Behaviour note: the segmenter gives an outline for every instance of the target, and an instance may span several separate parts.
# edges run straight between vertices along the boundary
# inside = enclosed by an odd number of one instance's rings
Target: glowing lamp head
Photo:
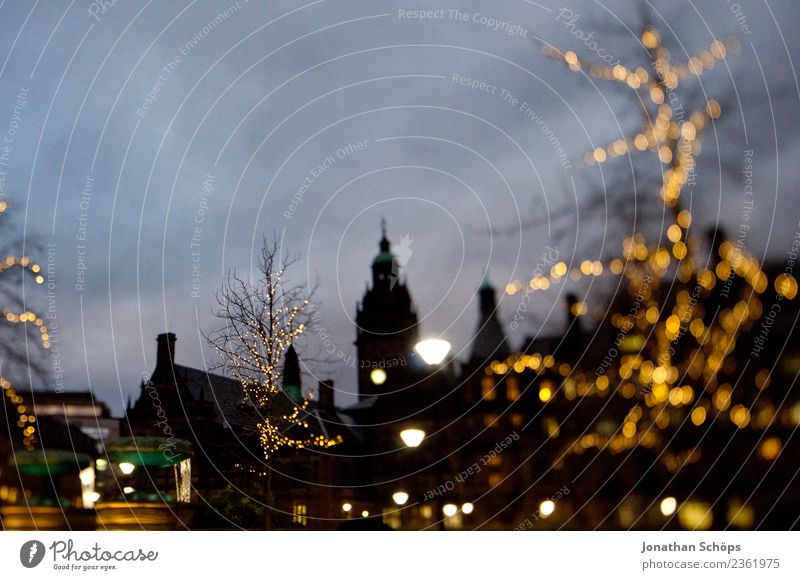
[[[130,475],[134,470],[135,469],[135,465],[131,463],[127,462],[123,462],[119,464],[119,468],[122,473],[126,475]]]
[[[372,383],[378,386],[382,385],[386,382],[387,378],[387,374],[385,370],[380,368],[375,368],[377,369],[372,370],[370,374],[370,379]]]
[[[468,515],[472,513],[474,510],[474,505],[468,502],[463,504],[461,510],[464,514]]]
[[[347,502],[342,504],[342,510],[347,513],[348,511],[349,513],[352,509],[352,504]]]
[[[445,504],[443,507],[443,512],[446,517],[451,517],[455,515],[458,511],[458,507],[454,504]]]
[[[554,512],[555,508],[555,503],[550,500],[546,500],[541,503],[539,507],[539,511],[542,517],[548,517]]]
[[[409,494],[403,491],[400,491],[393,493],[392,498],[395,504],[402,505],[406,504],[409,498]]]
[[[437,365],[443,362],[452,347],[448,341],[441,339],[428,339],[418,342],[413,348],[428,365]]]
[[[422,442],[425,436],[425,432],[420,429],[406,429],[400,432],[400,436],[404,444],[408,447],[414,448],[419,446]]]

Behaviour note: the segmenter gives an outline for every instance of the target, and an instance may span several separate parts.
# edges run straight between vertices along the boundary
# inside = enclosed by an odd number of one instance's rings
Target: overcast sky
[[[614,256],[622,237],[636,228],[657,239],[659,226],[620,221],[614,208],[591,211],[589,199],[632,192],[631,163],[642,169],[636,185],[658,210],[642,153],[590,168],[580,164],[585,151],[635,132],[642,122],[627,88],[574,73],[540,53],[541,41],[595,60],[603,55],[633,67],[646,63],[640,40],[645,3],[577,1],[432,2],[285,1],[144,2],[36,1],[10,0],[0,3],[0,136],[7,147],[2,191],[15,208],[10,217],[30,241],[55,248],[55,312],[65,389],[92,389],[119,414],[128,396],[137,395],[141,374],[154,369],[155,335],[168,329],[178,334],[177,360],[201,368],[211,360],[197,329],[213,329],[213,292],[229,269],[249,270],[262,235],[277,232],[300,258],[294,280],[318,280],[321,323],[339,350],[353,352],[355,304],[363,295],[385,215],[390,240],[404,248],[405,272],[425,334],[448,336],[462,358],[477,319],[476,289],[486,273],[500,290],[512,279],[527,279],[549,246],[568,260]],[[683,82],[678,91],[687,110],[702,106],[704,93],[723,104],[723,117],[705,133],[695,187],[685,193],[700,228],[720,222],[735,233],[742,221],[745,151],[753,150],[755,204],[746,246],[757,255],[782,260],[797,226],[798,87],[793,62],[800,49],[798,7],[794,1],[653,1],[650,13],[675,61],[684,61],[718,38],[738,37],[743,51],[696,79]],[[558,332],[563,322],[558,289],[535,297],[534,310],[509,338],[516,347],[527,334]],[[343,366],[326,369],[343,391],[354,391],[355,371]],[[579,284],[573,288],[601,308],[603,289]],[[29,305],[47,310],[47,287],[28,292]],[[42,387],[56,387],[53,356],[45,353],[47,374]],[[517,302],[503,300],[500,313],[507,327]]]

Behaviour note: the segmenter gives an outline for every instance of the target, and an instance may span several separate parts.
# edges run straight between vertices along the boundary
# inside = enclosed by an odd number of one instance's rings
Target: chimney
[[[173,373],[174,356],[175,350],[176,335],[173,333],[162,333],[157,336],[157,351],[156,368],[154,372],[154,376],[166,376],[171,377]]]
[[[318,408],[333,412],[335,409],[335,394],[334,381],[330,379],[326,380],[320,380],[318,386]]]

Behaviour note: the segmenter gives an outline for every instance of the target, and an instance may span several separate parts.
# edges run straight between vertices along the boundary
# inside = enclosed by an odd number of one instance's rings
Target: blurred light
[[[458,507],[454,504],[445,504],[443,507],[443,512],[445,516],[450,517],[454,516],[458,511]]]
[[[774,460],[780,453],[782,448],[782,444],[780,439],[776,437],[771,437],[764,440],[760,446],[759,451],[762,458],[766,460]]]
[[[451,349],[451,345],[448,341],[440,339],[429,339],[418,342],[413,349],[418,353],[425,362],[430,365],[438,365],[443,361]]]
[[[555,503],[550,500],[546,500],[540,503],[539,510],[540,514],[545,518],[549,516],[554,512],[555,508]]]
[[[653,49],[657,47],[660,41],[659,36],[655,29],[651,27],[647,27],[642,35],[642,42],[647,49]]]
[[[119,468],[122,473],[126,475],[130,475],[134,470],[135,469],[135,465],[131,463],[127,462],[123,462],[119,464]]]
[[[677,506],[677,500],[673,497],[667,497],[662,500],[660,504],[660,509],[661,513],[665,516],[670,516],[676,512]]]
[[[678,511],[678,518],[680,523],[685,529],[702,531],[710,529],[713,524],[713,515],[709,504],[697,501],[688,501],[683,503]]]
[[[98,471],[105,471],[107,468],[108,463],[107,460],[103,459],[97,459],[95,463],[96,463],[96,467]]]
[[[726,516],[730,524],[741,529],[748,529],[752,528],[755,518],[754,510],[748,505],[743,505],[736,503],[732,503],[727,510]]]
[[[361,512],[361,516],[365,518],[369,517],[370,513],[368,510],[364,510]]]
[[[347,502],[342,504],[342,510],[345,512],[350,512],[352,509],[352,504]]]
[[[790,275],[785,273],[778,276],[775,281],[774,284],[776,291],[781,295],[790,300],[794,299],[798,292],[798,282]]]
[[[471,514],[474,510],[474,505],[471,503],[467,502],[462,505],[461,511],[465,514]]]
[[[387,374],[385,370],[378,368],[371,371],[370,375],[370,379],[372,383],[379,386],[385,383],[387,379]]]
[[[95,478],[94,470],[90,467],[79,471],[79,478],[82,484],[88,486],[93,486]]]
[[[420,429],[406,429],[400,432],[400,436],[402,440],[406,446],[414,448],[419,446],[423,440],[425,436],[425,432]]]
[[[126,494],[129,494],[134,492],[134,488],[129,486],[127,486],[123,488],[123,492]]]
[[[405,492],[399,491],[400,492],[395,492],[392,496],[393,501],[398,505],[405,505],[409,498],[409,494]]]

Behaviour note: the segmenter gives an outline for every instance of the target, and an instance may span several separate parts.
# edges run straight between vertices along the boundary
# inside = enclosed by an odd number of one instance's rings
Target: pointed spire
[[[478,289],[479,301],[479,311],[480,315],[477,329],[472,342],[471,362],[475,364],[483,364],[493,359],[504,358],[511,353],[501,324],[497,316],[497,307],[495,293],[495,289],[488,280],[486,276]]]
[[[390,252],[390,243],[387,237],[386,222],[385,218],[381,216],[381,229],[382,237],[379,243],[381,253],[386,253]]]
[[[296,403],[302,402],[302,391],[299,358],[293,345],[289,345],[284,357],[284,362],[282,382],[282,387],[284,392],[290,399]]]

